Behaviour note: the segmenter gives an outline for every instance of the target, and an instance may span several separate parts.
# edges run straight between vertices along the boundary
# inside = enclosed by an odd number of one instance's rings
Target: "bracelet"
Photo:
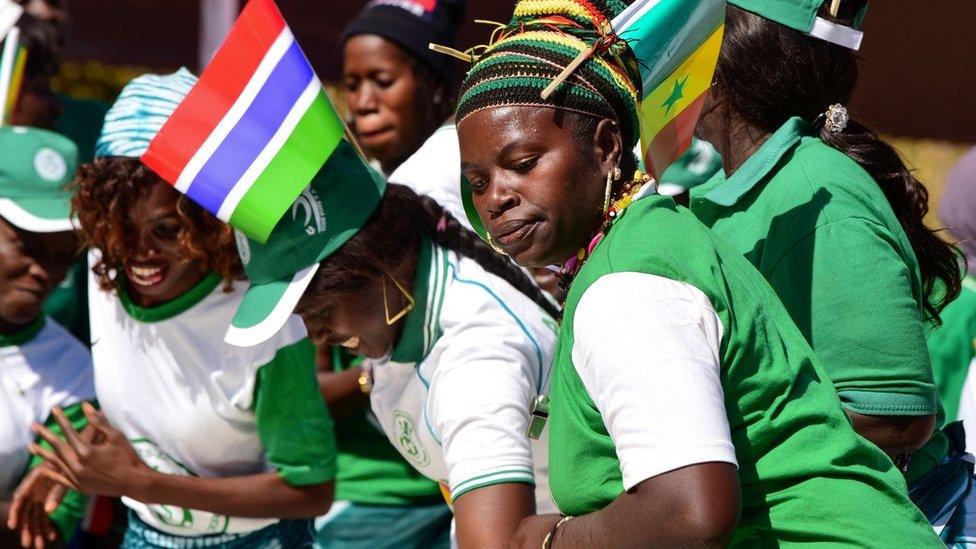
[[[373,387],[373,379],[372,364],[364,361],[361,367],[361,372],[358,381],[360,391],[364,394],[369,395]]]
[[[554,540],[557,530],[565,523],[576,517],[573,516],[563,516],[559,521],[554,524],[552,528],[547,534],[543,540],[542,549],[550,549]]]

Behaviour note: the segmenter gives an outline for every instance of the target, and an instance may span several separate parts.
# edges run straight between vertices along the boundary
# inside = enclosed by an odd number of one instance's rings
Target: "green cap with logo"
[[[251,283],[225,337],[225,341],[233,345],[245,347],[256,345],[272,337],[283,326],[316,273],[321,261],[341,247],[365,225],[379,204],[386,189],[386,180],[362,161],[349,143],[343,140],[306,188],[276,225],[264,245],[237,230],[237,246],[240,257]]]
[[[31,232],[56,232],[75,230],[70,211],[71,192],[67,189],[67,183],[72,179],[77,165],[78,153],[76,145],[66,137],[44,129],[13,126],[0,126],[0,217],[19,228]]]
[[[863,37],[860,27],[867,10],[867,3],[860,9],[851,26],[847,26],[822,18],[818,14],[823,5],[829,3],[833,7],[834,0],[728,0],[730,4],[809,35],[854,50],[859,50]],[[839,5],[853,0],[840,0]]]

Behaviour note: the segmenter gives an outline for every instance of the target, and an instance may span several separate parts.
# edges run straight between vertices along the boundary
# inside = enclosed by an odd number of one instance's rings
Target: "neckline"
[[[8,347],[21,345],[33,339],[41,330],[45,325],[46,321],[43,312],[34,321],[21,330],[13,334],[0,334],[0,347]]]
[[[151,307],[142,307],[133,302],[125,288],[124,279],[120,280],[117,290],[122,306],[131,317],[141,322],[151,323],[166,320],[176,316],[188,310],[197,304],[213,291],[223,278],[215,272],[211,272],[185,293],[167,302]]]

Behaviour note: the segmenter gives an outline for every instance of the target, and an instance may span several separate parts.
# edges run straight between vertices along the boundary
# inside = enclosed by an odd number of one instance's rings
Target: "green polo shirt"
[[[876,181],[854,161],[815,136],[812,128],[799,118],[792,118],[773,134],[729,179],[720,171],[709,182],[693,190],[691,208],[702,221],[748,259],[766,277],[821,360],[847,410],[866,415],[898,415],[917,416],[937,414],[940,408],[925,340],[922,285],[918,263],[907,238]],[[939,431],[927,446],[914,454],[908,479],[915,480],[944,459],[947,443]]]
[[[860,547],[890,546],[923,547],[941,545],[928,523],[908,498],[903,478],[880,450],[855,433],[833,388],[815,356],[762,276],[740,255],[705,228],[689,211],[658,195],[638,199],[616,219],[609,233],[597,246],[569,288],[553,368],[550,411],[549,466],[551,492],[561,512],[571,516],[590,513],[608,506],[623,492],[622,474],[614,443],[603,416],[579,376],[573,358],[577,305],[589,287],[606,274],[624,272],[647,273],[690,284],[707,296],[723,326],[719,355],[722,387],[732,443],[735,448],[741,492],[741,516],[730,546],[751,547],[802,544]],[[622,337],[636,337],[655,326],[636,326]]]
[[[976,276],[970,274],[964,277],[961,294],[941,312],[942,326],[932,330],[928,337],[928,348],[930,353],[935,381],[945,409],[945,417],[951,419],[957,418],[962,389],[969,370],[969,366],[976,353]]]

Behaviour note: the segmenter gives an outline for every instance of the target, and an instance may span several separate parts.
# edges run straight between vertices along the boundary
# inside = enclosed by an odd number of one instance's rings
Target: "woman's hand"
[[[512,549],[537,549],[541,547],[546,537],[552,530],[557,522],[563,518],[562,515],[554,514],[547,514],[543,515],[532,515],[524,518],[520,523],[510,546]]]
[[[49,443],[54,451],[48,451],[36,443],[29,446],[31,452],[43,458],[55,468],[47,472],[50,477],[62,484],[83,493],[116,497],[133,494],[139,487],[144,486],[153,472],[140,458],[123,433],[112,426],[101,412],[88,403],[83,403],[83,410],[94,433],[93,439],[87,440],[76,432],[60,408],[53,408],[52,413],[65,435],[66,440],[62,440],[41,424],[35,423],[32,428],[36,434]]]
[[[13,495],[7,525],[10,529],[19,532],[21,546],[26,548],[43,549],[57,540],[58,532],[47,515],[56,509],[65,495],[67,489],[50,478],[48,473],[53,471],[53,465],[44,463],[31,470],[20,483]]]

